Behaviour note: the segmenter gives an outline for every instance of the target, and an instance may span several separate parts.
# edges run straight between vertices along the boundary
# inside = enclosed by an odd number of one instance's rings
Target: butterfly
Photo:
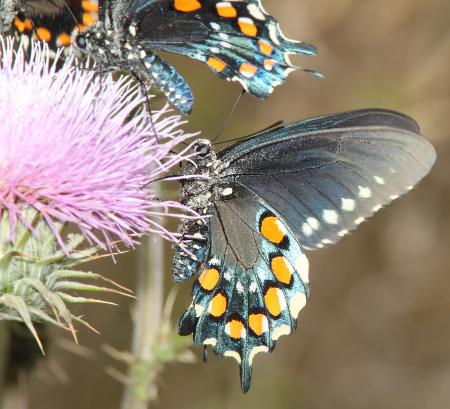
[[[298,315],[305,305],[309,294],[309,264],[304,250],[315,250],[336,242],[385,205],[410,190],[430,171],[436,157],[434,146],[421,136],[417,124],[410,117],[388,110],[368,109],[309,119],[256,134],[216,153],[208,140],[198,140],[195,145],[196,163],[186,163],[181,174],[193,177],[182,180],[180,201],[206,217],[195,221],[182,221],[178,231],[184,239],[176,247],[173,266],[173,278],[178,284],[196,275],[192,302],[180,319],[179,330],[180,335],[193,335],[194,344],[212,348],[216,354],[233,358],[240,364],[241,389],[245,392],[250,388],[252,364],[256,354],[273,350],[279,337],[295,332]]]
[[[29,37],[34,35],[38,39],[47,42],[52,50],[62,47],[67,47],[71,45],[72,32],[77,31],[83,31],[89,26],[95,23],[98,18],[98,0],[25,0],[22,5],[14,21],[14,26],[16,31],[20,36],[24,35]]]
[[[110,70],[122,70],[130,72],[142,80],[150,80],[167,98],[170,104],[186,115],[192,111],[194,99],[190,87],[179,73],[152,50],[167,51],[180,54],[203,62],[219,77],[226,80],[240,82],[245,90],[260,98],[267,98],[274,88],[285,81],[289,73],[296,69],[289,59],[290,54],[316,55],[316,48],[308,44],[287,39],[282,33],[276,20],[265,12],[259,0],[235,0],[231,1],[199,0],[100,0],[99,22],[77,36],[75,42],[78,48],[92,55],[99,65]],[[316,76],[321,76],[317,72],[305,69]]]

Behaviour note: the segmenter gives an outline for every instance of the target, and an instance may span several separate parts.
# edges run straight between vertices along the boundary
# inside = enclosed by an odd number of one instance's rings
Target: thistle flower
[[[159,200],[152,189],[152,182],[183,160],[187,147],[181,154],[171,153],[177,145],[192,136],[180,131],[180,117],[168,115],[167,108],[151,116],[141,107],[146,100],[137,87],[132,85],[124,78],[114,81],[111,76],[97,76],[94,72],[75,67],[71,56],[62,64],[58,63],[60,53],[51,61],[47,45],[32,43],[30,56],[27,62],[21,47],[15,52],[12,39],[3,40],[0,36],[1,47],[0,82],[0,319],[15,319],[23,321],[34,331],[32,321],[37,320],[58,323],[72,330],[72,320],[78,320],[66,307],[66,303],[100,301],[69,295],[67,291],[99,290],[104,292],[104,287],[83,283],[79,279],[98,280],[99,276],[72,270],[75,265],[97,257],[100,249],[114,250],[120,242],[129,247],[134,246],[138,237],[148,233],[156,233],[170,239],[176,238],[157,221],[160,215],[177,216],[185,210],[180,203]],[[76,226],[81,233],[65,237],[63,232],[67,223]],[[82,248],[85,238],[91,247]]]
[[[94,72],[72,67],[71,58],[60,69],[56,69],[58,59],[50,65],[48,47],[37,42],[32,45],[30,60],[26,62],[21,48],[15,53],[10,40],[6,46],[2,43],[2,61],[0,75],[0,211],[7,211],[10,218],[10,231],[14,233],[17,220],[27,224],[22,209],[31,207],[37,210],[53,230],[63,248],[64,244],[54,227],[54,220],[72,223],[93,243],[114,248],[114,237],[128,246],[133,246],[136,237],[151,232],[169,235],[152,217],[173,208],[181,209],[178,203],[158,201],[151,187],[151,182],[184,158],[170,153],[175,146],[191,136],[179,130],[180,121],[178,116],[167,117],[164,109],[151,117],[142,109],[134,115],[145,100],[141,93],[124,78],[115,81],[110,77],[98,77]]]

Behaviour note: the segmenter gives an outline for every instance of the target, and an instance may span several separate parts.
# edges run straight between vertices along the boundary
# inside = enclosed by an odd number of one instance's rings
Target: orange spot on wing
[[[67,46],[69,46],[71,43],[71,37],[70,35],[66,33],[61,33],[57,38],[56,42],[58,47]]]
[[[292,275],[293,269],[291,265],[287,259],[283,256],[277,256],[271,259],[271,264],[272,272],[273,272],[278,281],[286,285],[290,285],[292,279]]]
[[[257,71],[257,67],[249,63],[244,63],[240,66],[239,70],[242,75],[248,78],[252,78],[255,74]]]
[[[282,310],[282,306],[279,298],[283,296],[280,289],[276,287],[270,287],[264,296],[264,299],[265,305],[268,311],[272,316],[276,317],[280,316]]]
[[[43,27],[39,27],[36,31],[37,36],[40,40],[48,42],[49,41],[50,41],[52,36],[51,35],[50,31]]]
[[[99,9],[98,7],[98,3],[91,1],[87,0],[83,0],[81,3],[84,11],[89,12],[97,13]]]
[[[25,23],[25,29],[31,31],[33,28],[33,26],[30,19],[27,18],[24,23]]]
[[[22,21],[20,18],[16,17],[14,23],[15,26],[20,33],[22,33],[27,30],[30,31],[32,30],[32,25],[30,20],[28,19],[26,19]]]
[[[273,51],[273,46],[269,43],[265,41],[261,40],[259,42],[259,47],[261,52],[269,56],[272,55]]]
[[[220,2],[216,4],[216,9],[219,16],[226,18],[233,18],[237,17],[237,12],[236,8],[232,6],[229,2]]]
[[[250,19],[242,18],[243,19],[239,19],[238,23],[241,31],[244,34],[251,37],[255,37],[256,36],[258,31],[256,26],[255,25]]]
[[[95,23],[96,23],[97,19],[93,14],[89,13],[83,13],[82,20],[84,25],[89,26]]]
[[[229,321],[226,326],[226,331],[230,337],[236,340],[241,338],[242,337],[243,337],[244,330],[244,326],[242,322],[238,320],[234,319],[230,321]]]
[[[174,3],[174,7],[177,11],[186,12],[190,12],[195,11],[201,8],[202,7],[201,3],[197,0],[175,0]]]
[[[271,71],[276,64],[279,63],[275,60],[271,59],[265,59],[264,62],[264,67],[267,71]]]
[[[14,23],[14,24],[16,28],[20,33],[24,32],[25,28],[25,21],[20,20],[18,17],[16,17]]]
[[[262,235],[268,240],[273,243],[278,244],[282,242],[285,237],[285,233],[281,223],[276,216],[267,216],[262,220],[260,230]]]
[[[220,274],[218,270],[214,268],[210,268],[212,269],[207,269],[203,271],[199,278],[199,283],[202,288],[207,291],[212,291],[210,290],[214,289],[218,282],[220,277]]]
[[[214,69],[215,71],[220,72],[222,71],[226,68],[227,64],[221,60],[213,57],[209,57],[207,63],[210,67]]]
[[[226,298],[223,294],[219,293],[212,298],[210,305],[210,311],[209,309],[210,314],[217,318],[221,317],[225,312],[227,307],[227,302]]]
[[[250,314],[249,317],[249,326],[252,331],[258,336],[260,336],[266,331],[267,319],[265,315],[263,314]]]

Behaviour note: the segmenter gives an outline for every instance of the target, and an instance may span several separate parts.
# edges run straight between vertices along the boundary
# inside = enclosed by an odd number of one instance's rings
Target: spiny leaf
[[[14,295],[8,294],[3,294],[0,298],[0,304],[3,304],[17,311],[20,316],[27,327],[32,334],[36,341],[43,355],[45,355],[44,349],[41,341],[38,335],[31,319],[31,316],[26,303],[22,298]]]
[[[118,304],[113,302],[102,300],[99,299],[75,296],[70,295],[62,292],[57,292],[61,299],[62,299],[66,302],[74,304],[80,303],[93,303],[109,305],[117,306]]]

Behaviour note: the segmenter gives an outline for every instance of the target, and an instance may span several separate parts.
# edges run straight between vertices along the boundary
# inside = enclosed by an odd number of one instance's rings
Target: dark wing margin
[[[419,134],[419,128],[411,118],[392,111],[369,109],[317,118],[299,122],[274,131],[265,132],[228,148],[219,153],[219,158],[229,164],[220,175],[225,179],[241,183],[258,195],[279,213],[296,235],[305,248],[316,249],[337,241],[382,207],[414,187],[430,170],[434,163],[436,156],[433,146]]]

